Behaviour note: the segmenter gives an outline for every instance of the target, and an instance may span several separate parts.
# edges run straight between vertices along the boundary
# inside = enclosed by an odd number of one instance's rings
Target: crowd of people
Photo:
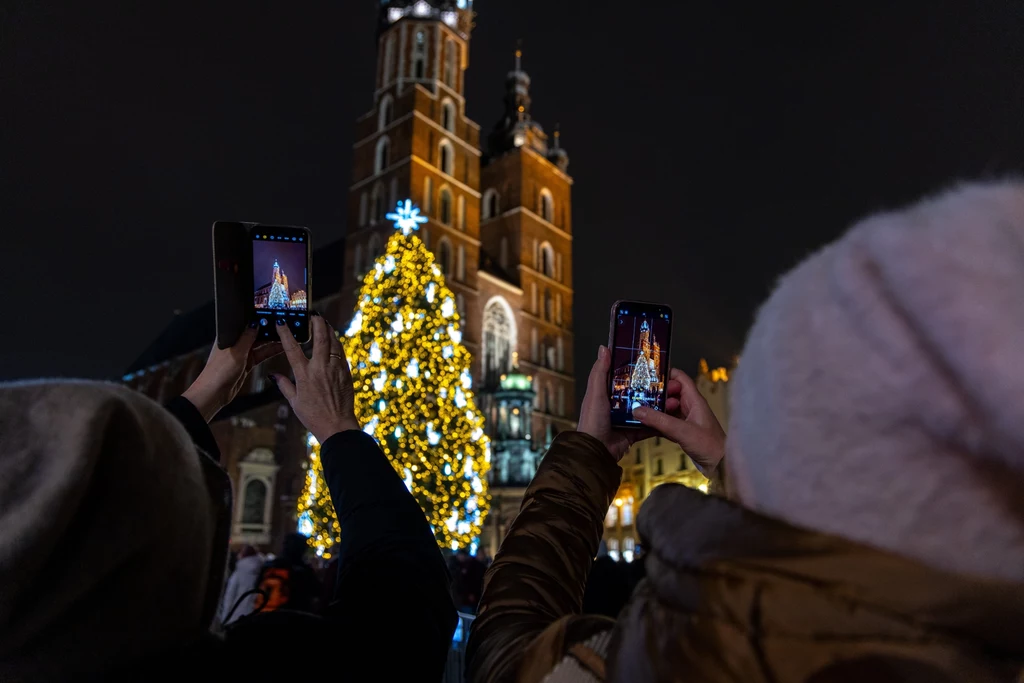
[[[636,409],[643,430],[613,430],[608,395],[609,352],[602,346],[589,376],[577,430],[558,435],[545,456],[492,563],[459,553],[445,562],[425,517],[377,444],[359,429],[348,363],[333,328],[316,315],[310,358],[282,326],[279,343],[257,345],[253,328],[231,349],[214,349],[202,374],[183,395],[162,407],[122,387],[102,383],[44,381],[7,384],[0,389],[0,515],[0,681],[269,680],[301,676],[332,680],[441,681],[459,610],[476,610],[466,653],[468,679],[476,683],[700,681],[784,683],[1019,681],[1024,673],[1024,372],[1024,184],[1009,182],[958,188],[900,212],[873,216],[787,273],[758,314],[735,372],[728,437],[686,373],[672,370],[666,410]],[[208,423],[235,395],[254,366],[280,352],[287,356],[293,375],[272,377],[299,419],[320,442],[325,481],[344,532],[330,570],[317,578],[304,557],[304,538],[292,536],[274,559],[244,547],[226,577],[231,491]],[[622,477],[618,462],[633,442],[656,435],[676,441],[712,481],[712,496],[669,483],[651,491],[637,518],[644,553],[629,566],[601,555],[602,522]]]

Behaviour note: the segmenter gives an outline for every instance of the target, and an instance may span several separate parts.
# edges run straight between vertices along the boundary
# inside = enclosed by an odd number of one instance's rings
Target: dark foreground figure
[[[215,350],[194,387],[164,408],[123,387],[91,382],[18,383],[0,387],[0,516],[0,681],[294,680],[295,675],[323,680],[440,681],[456,620],[446,567],[425,517],[375,441],[359,430],[353,414],[351,378],[339,343],[322,318],[314,318],[314,356],[308,360],[284,327],[282,342],[296,380],[276,379],[298,418],[321,442],[324,474],[344,532],[334,596],[322,617],[283,609],[244,616],[219,635],[211,632],[226,567],[231,499],[230,481],[218,463],[218,449],[206,422],[232,398],[252,366],[281,350],[279,346],[253,349],[254,330],[232,349]]]

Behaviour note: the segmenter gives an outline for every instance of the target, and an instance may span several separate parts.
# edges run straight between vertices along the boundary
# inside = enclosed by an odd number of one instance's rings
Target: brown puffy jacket
[[[638,516],[638,529],[647,549],[647,574],[618,620],[579,615],[586,578],[601,539],[603,518],[620,481],[620,470],[601,442],[580,433],[565,433],[557,437],[525,495],[523,505],[487,575],[483,595],[468,646],[468,672],[473,683],[561,681],[655,681],[781,683],[1015,681],[1024,669],[1024,585],[983,581],[946,574],[881,551],[760,516],[726,500],[669,484],[654,489]]]

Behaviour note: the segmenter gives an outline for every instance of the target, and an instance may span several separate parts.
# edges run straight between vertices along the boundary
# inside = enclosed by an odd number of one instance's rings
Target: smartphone
[[[250,227],[252,259],[252,308],[258,331],[258,340],[276,340],[280,338],[274,328],[282,319],[300,344],[308,342],[310,337],[309,316],[309,307],[311,303],[311,236],[308,229],[301,227],[269,226],[257,224]]]
[[[611,354],[611,367],[608,387],[611,409],[612,426],[618,428],[638,428],[642,424],[633,417],[633,409],[643,406],[664,412],[666,403],[672,323],[672,312],[669,305],[621,300],[612,305],[608,348]]]
[[[220,349],[233,346],[249,324],[257,324],[258,339],[275,341],[279,338],[275,328],[278,320],[283,320],[300,344],[309,341],[309,307],[311,300],[311,237],[308,228],[264,225],[253,223],[219,221],[213,226],[217,342]]]

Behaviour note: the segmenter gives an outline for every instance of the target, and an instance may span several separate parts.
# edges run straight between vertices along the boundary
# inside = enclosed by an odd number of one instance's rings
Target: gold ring
[[[341,355],[339,354],[335,354],[331,353],[333,354],[329,354],[329,357],[334,358],[336,358],[340,360],[342,360],[345,358]]]

